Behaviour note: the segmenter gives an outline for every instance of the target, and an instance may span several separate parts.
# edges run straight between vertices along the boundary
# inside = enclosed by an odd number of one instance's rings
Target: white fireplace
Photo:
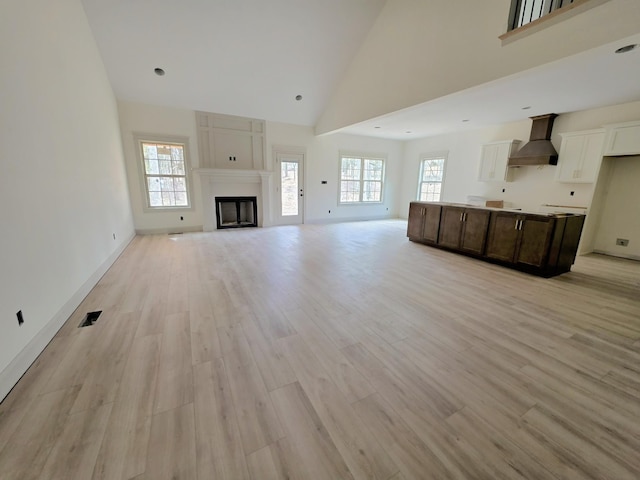
[[[200,168],[192,170],[200,179],[202,195],[203,213],[203,231],[212,231],[216,229],[215,197],[256,197],[257,202],[258,226],[272,226],[272,203],[271,199],[272,193],[272,172],[255,170],[215,169]]]

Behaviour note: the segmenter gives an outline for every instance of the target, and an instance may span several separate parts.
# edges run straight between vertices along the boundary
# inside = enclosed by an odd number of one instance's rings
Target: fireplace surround
[[[257,197],[253,196],[236,196],[234,197],[215,197],[216,223],[218,229],[254,227],[258,227],[257,204]]]

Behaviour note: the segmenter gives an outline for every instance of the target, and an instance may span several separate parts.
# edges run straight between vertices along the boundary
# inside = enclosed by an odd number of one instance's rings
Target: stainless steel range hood
[[[553,124],[557,114],[547,114],[538,116],[530,117],[533,122],[530,137],[530,141],[519,150],[509,157],[508,166],[513,167],[517,166],[536,165],[557,165],[558,159],[558,154],[550,140]]]

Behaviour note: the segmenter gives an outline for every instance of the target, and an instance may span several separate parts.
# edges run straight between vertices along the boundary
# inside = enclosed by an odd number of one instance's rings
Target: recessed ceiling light
[[[376,129],[380,129],[382,127],[378,126],[373,127]]]
[[[154,69],[155,74],[159,76],[164,76],[165,74],[165,73],[164,69],[158,67]]]
[[[303,95],[298,95],[300,94],[296,95],[295,100],[297,101],[301,101],[303,97],[301,96]]]
[[[469,119],[463,119],[462,122],[468,122],[471,120]]]
[[[521,110],[526,110],[531,109],[531,106],[526,106],[521,108],[523,109]]]
[[[404,133],[410,134],[413,132],[411,131],[407,131]]]
[[[630,44],[617,49],[615,52],[616,54],[625,53],[629,52],[635,49],[638,45],[636,44]]]

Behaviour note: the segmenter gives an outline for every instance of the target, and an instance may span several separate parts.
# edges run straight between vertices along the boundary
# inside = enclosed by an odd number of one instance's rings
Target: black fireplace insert
[[[257,218],[257,197],[215,197],[216,215],[216,223],[218,229],[253,227],[258,227]]]

